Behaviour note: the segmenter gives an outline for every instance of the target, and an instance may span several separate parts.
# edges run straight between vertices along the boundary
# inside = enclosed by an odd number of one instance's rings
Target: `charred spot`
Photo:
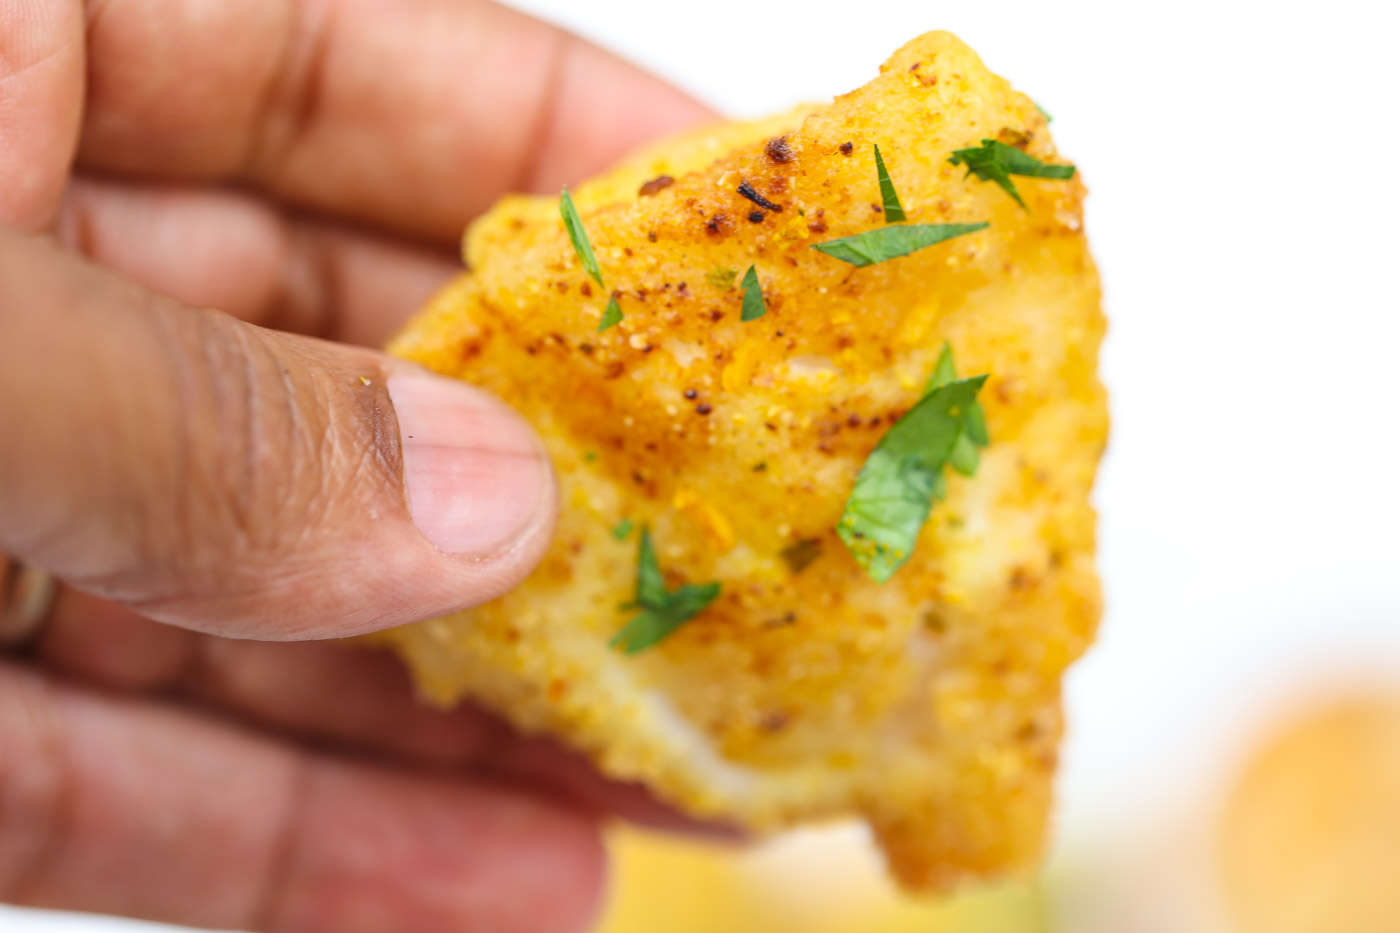
[[[847,426],[851,428],[856,428],[860,427],[862,420],[858,414],[852,413],[847,417]]]
[[[477,340],[472,340],[463,344],[459,351],[459,358],[463,361],[467,361],[472,359],[481,354],[483,348],[481,342]]]
[[[706,315],[710,321],[716,323],[723,319],[724,313],[719,310],[712,310]]]
[[[764,212],[760,211],[754,211],[748,215],[747,219],[752,223],[762,223],[766,216]]]
[[[558,291],[562,294],[567,292],[569,288],[569,283],[564,281],[556,282],[556,287]]]
[[[848,156],[852,155],[853,151],[853,142],[848,141],[841,144],[839,148],[840,151],[843,155]]]
[[[909,71],[913,72],[917,72],[920,68],[922,63],[921,61],[917,61],[910,66]]]
[[[586,281],[581,284],[580,289],[581,294],[585,297],[592,297],[592,291],[591,284]]]
[[[797,620],[797,614],[792,611],[787,611],[783,615],[765,620],[764,626],[768,628],[779,628],[788,626],[794,624]]]
[[[784,711],[775,711],[764,714],[760,719],[758,725],[759,730],[766,733],[775,733],[784,729],[791,721],[791,715]]]
[[[662,174],[642,184],[639,190],[639,196],[651,196],[671,186],[675,181],[674,177],[664,174]]]
[[[814,234],[822,234],[826,232],[828,228],[824,222],[820,220],[812,220],[807,225],[809,231]]]
[[[636,289],[635,294],[636,298],[641,301],[645,301],[649,293],[648,289],[643,286],[640,286]]]
[[[946,632],[948,626],[943,617],[934,610],[930,610],[923,614],[922,621],[925,627],[938,634]]]
[[[1008,582],[1009,587],[1014,591],[1021,592],[1031,588],[1035,582],[1031,574],[1023,567],[1017,567],[1013,569]]]
[[[603,375],[609,380],[618,378],[624,374],[625,366],[621,361],[615,360],[608,364]]]
[[[764,428],[773,433],[777,433],[778,429],[777,426],[770,422],[764,422]]]
[[[729,216],[722,212],[717,212],[711,216],[705,225],[707,232],[713,235],[718,235],[728,231],[732,225]]]
[[[867,427],[874,428],[879,426],[882,422],[882,416],[876,415],[871,417],[867,423]]]
[[[688,286],[686,282],[680,282],[677,288],[678,293],[684,295],[688,293]]]
[[[872,203],[869,205],[873,213],[883,213],[883,206],[878,203]]]
[[[695,400],[698,396],[698,391],[692,388],[690,389],[686,389],[683,394],[687,400]]]
[[[703,402],[695,406],[695,410],[699,415],[706,416],[710,414],[713,410],[712,406],[708,403]]]
[[[765,146],[765,153],[769,160],[778,164],[790,163],[795,160],[796,156],[786,136],[780,136],[768,140]]]
[[[1030,144],[1032,137],[1030,132],[1016,130],[1009,127],[1005,127],[998,131],[996,139],[1004,144],[1024,151]]]
[[[585,355],[592,355],[595,351],[595,346],[589,343],[584,343],[579,345],[579,350]]]
[[[657,242],[657,235],[655,231],[649,231],[647,235],[648,241],[653,243]]]
[[[838,350],[845,350],[853,346],[855,341],[853,336],[849,334],[841,334],[836,341],[836,346]]]
[[[761,207],[774,212],[781,212],[783,207],[769,200],[757,192],[758,191],[746,180],[740,184],[736,190],[740,195]]]
[[[629,247],[624,247],[624,255],[629,258],[630,258],[634,255],[633,250]]]
[[[632,470],[630,474],[632,481],[638,485],[646,485],[646,478],[639,470]]]

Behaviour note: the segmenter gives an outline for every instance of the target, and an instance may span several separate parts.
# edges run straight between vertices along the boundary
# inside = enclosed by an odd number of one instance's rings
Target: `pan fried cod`
[[[563,513],[550,555],[521,587],[490,605],[379,635],[406,659],[423,694],[437,704],[478,701],[527,732],[550,734],[588,754],[608,776],[644,784],[685,812],[762,831],[851,814],[867,819],[899,882],[930,892],[1034,867],[1044,846],[1061,723],[1060,676],[1090,643],[1100,612],[1090,491],[1108,425],[1095,363],[1103,329],[1098,281],[1082,228],[1080,179],[1015,177],[1021,207],[1001,185],[948,162],[953,152],[993,139],[1046,164],[1059,163],[1043,113],[950,34],[930,32],[897,51],[871,83],[830,103],[755,122],[708,127],[654,146],[571,193],[601,274],[590,276],[560,219],[559,198],[508,196],[471,227],[464,247],[468,266],[392,343],[392,352],[499,393],[540,430],[560,476]],[[961,376],[987,375],[978,397],[989,438],[971,475],[943,470],[927,521],[889,582],[877,583],[837,532],[858,475],[889,428],[919,402],[946,344]],[[991,225],[863,268],[811,247],[886,226],[873,152],[877,143],[909,223]],[[718,582],[720,592],[641,651],[610,643],[639,611],[653,614],[637,581],[644,529],[669,592]],[[761,318],[740,320],[751,265],[764,303]],[[623,317],[600,332],[610,297]]]

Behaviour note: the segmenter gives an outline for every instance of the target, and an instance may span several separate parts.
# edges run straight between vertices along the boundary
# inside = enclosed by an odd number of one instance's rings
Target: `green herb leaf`
[[[573,246],[585,270],[601,287],[604,283],[597,260],[567,187],[562,190],[560,206],[561,216]]]
[[[861,469],[836,531],[861,566],[876,582],[885,583],[911,555],[932,505],[944,487],[943,469],[949,462],[959,437],[964,433],[972,405],[987,377],[983,375],[942,385],[926,395],[886,433]]]
[[[757,275],[755,266],[751,265],[746,272],[743,281],[744,293],[741,314],[741,321],[748,322],[763,317],[767,310]]]
[[[906,216],[898,197],[882,157],[878,144],[873,146],[877,170],[878,179],[882,197],[885,223],[893,223],[905,221]]]
[[[596,462],[598,458],[597,451],[589,450],[584,453],[583,458],[584,461],[589,463]]]
[[[611,296],[603,314],[598,329],[599,332],[605,331],[618,324],[623,320],[623,314],[619,304],[615,296]]]
[[[633,521],[629,518],[624,517],[615,525],[611,531],[611,535],[615,540],[622,541],[626,539],[631,533],[635,526]]]
[[[752,472],[765,472],[767,469],[767,465],[766,461],[761,461],[752,468]]]
[[[980,459],[978,448],[988,445],[984,414],[980,402],[974,401],[970,407],[964,427],[953,447],[949,460],[950,465],[965,477],[974,474]],[[945,342],[925,390],[927,394],[956,380],[956,368],[950,344]],[[940,499],[945,495],[941,491],[935,498]]]
[[[672,592],[666,589],[648,529],[643,527],[639,549],[636,601],[625,608],[642,609],[640,613],[628,622],[610,641],[610,645],[632,655],[653,646],[665,639],[687,621],[707,607],[721,593],[721,584],[717,582],[683,586]]]
[[[1010,177],[1014,175],[1063,180],[1072,179],[1077,169],[1072,165],[1057,165],[1044,163],[1014,147],[996,140],[984,138],[979,147],[959,149],[954,152],[948,161],[955,166],[966,165],[968,177],[975,174],[981,180],[994,182],[1025,210],[1026,206]]]
[[[784,549],[780,553],[793,574],[798,574],[818,558],[824,549],[819,538],[806,538],[798,541]]]
[[[705,274],[707,283],[718,290],[725,291],[732,287],[737,276],[737,270],[726,267],[716,267]]]
[[[902,256],[956,237],[979,231],[988,227],[987,223],[970,224],[938,224],[892,225],[814,245],[812,248],[858,267],[863,267]]]

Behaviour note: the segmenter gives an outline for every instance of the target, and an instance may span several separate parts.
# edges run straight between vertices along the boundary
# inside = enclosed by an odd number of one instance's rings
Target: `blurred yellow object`
[[[615,878],[612,904],[595,933],[960,933],[1048,933],[1052,928],[1040,885],[1005,885],[939,901],[915,901],[901,894],[883,874],[873,848],[863,833],[852,828],[800,832],[754,849],[716,845],[620,829],[611,838]]]
[[[1242,933],[1395,933],[1400,930],[1400,700],[1400,696],[1358,698],[1334,703],[1285,728],[1251,764],[1232,799],[1225,819],[1222,850],[1227,897]]]

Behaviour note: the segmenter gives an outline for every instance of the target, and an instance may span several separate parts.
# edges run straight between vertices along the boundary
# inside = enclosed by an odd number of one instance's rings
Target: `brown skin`
[[[603,869],[596,819],[606,811],[670,826],[678,822],[635,790],[607,784],[558,749],[517,738],[474,709],[445,714],[416,707],[400,669],[379,655],[287,639],[341,636],[491,597],[525,573],[546,544],[548,522],[512,552],[478,562],[450,558],[412,537],[392,431],[367,428],[384,403],[348,375],[394,371],[378,353],[246,327],[245,321],[352,344],[377,345],[456,268],[455,242],[465,223],[507,189],[548,191],[600,168],[640,141],[707,116],[698,104],[565,33],[479,0],[109,0],[0,3],[0,224],[0,390],[0,548],[81,584],[61,592],[49,625],[29,655],[0,663],[0,900],[255,931],[582,930],[597,909]],[[231,411],[255,427],[237,438],[182,430],[199,423],[167,387],[182,372],[208,391],[240,384]],[[242,511],[218,509],[247,476],[229,465],[254,449],[286,484]],[[305,416],[344,458],[287,449],[268,428],[268,413]],[[375,569],[383,553],[395,554],[393,573]],[[91,594],[117,594],[146,615]]]

